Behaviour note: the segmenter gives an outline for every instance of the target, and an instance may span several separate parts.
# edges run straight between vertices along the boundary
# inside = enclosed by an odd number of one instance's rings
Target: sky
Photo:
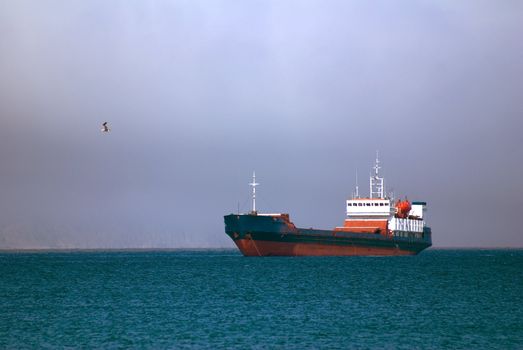
[[[343,224],[346,199],[350,198],[358,173],[360,192],[368,194],[368,176],[378,149],[388,191],[393,190],[396,197],[428,202],[427,223],[432,227],[434,247],[523,247],[521,216],[523,192],[523,2],[475,0],[446,1],[226,0],[154,1],[0,0],[0,248],[135,248],[234,247],[224,232],[223,215],[250,210],[250,180],[254,169],[261,184],[257,189],[257,206],[260,212],[287,212],[298,227],[332,228]],[[99,132],[103,121],[110,122],[110,134]]]

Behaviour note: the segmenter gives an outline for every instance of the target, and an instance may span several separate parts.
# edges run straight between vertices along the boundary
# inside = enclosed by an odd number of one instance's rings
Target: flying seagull
[[[110,130],[108,124],[108,122],[104,122],[102,125],[102,127],[101,131],[105,133],[109,132]]]

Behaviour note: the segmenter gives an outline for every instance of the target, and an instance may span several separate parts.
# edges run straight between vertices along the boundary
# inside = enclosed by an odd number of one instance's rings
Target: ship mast
[[[252,213],[256,213],[256,186],[260,185],[258,184],[260,183],[256,183],[256,178],[254,170],[253,173],[252,182],[248,184],[252,187]]]
[[[375,198],[384,199],[384,178],[379,176],[379,169],[381,168],[379,164],[380,163],[378,155],[378,151],[376,151],[376,156],[375,165],[373,166],[374,172],[374,174],[370,176],[370,199]]]

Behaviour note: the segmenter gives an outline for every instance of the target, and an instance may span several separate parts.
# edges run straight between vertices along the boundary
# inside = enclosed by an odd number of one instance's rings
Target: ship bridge
[[[369,197],[363,198],[359,196],[359,191],[357,183],[356,188],[351,199],[346,201],[346,218],[342,227],[336,227],[335,231],[342,231],[368,233],[377,233],[385,235],[391,235],[396,234],[400,236],[407,235],[411,233],[422,234],[424,230],[425,224],[423,220],[423,216],[426,206],[426,202],[413,202],[412,205],[407,200],[394,202],[391,198],[385,196],[385,182],[379,171],[381,169],[380,162],[376,154],[376,161],[369,179]],[[397,210],[400,208],[401,212]]]
[[[377,218],[388,219],[395,214],[395,208],[391,204],[391,199],[371,198],[358,198],[356,199],[351,199],[346,201],[346,212],[348,218],[363,219],[375,219]]]
[[[382,198],[354,198],[346,201],[346,211],[347,215],[343,227],[337,227],[336,230],[341,231],[346,231],[368,233],[377,233],[386,234],[387,232],[388,221],[394,217],[395,209],[390,199]]]
[[[346,201],[346,211],[347,215],[343,227],[336,227],[335,230],[340,231],[344,231],[368,233],[376,233],[387,234],[388,228],[388,220],[395,215],[395,209],[390,199],[384,197],[385,189],[384,178],[378,173],[381,168],[377,153],[374,168],[369,180],[369,198],[361,198],[359,195],[359,189],[357,183],[355,192],[353,198]]]

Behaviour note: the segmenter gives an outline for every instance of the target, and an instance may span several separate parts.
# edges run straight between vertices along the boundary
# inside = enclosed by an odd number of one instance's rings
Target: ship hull
[[[334,230],[321,230],[296,228],[293,223],[289,221],[287,217],[275,216],[235,215],[224,216],[226,232],[232,239],[244,256],[387,256],[414,255],[431,246],[430,231],[421,239],[404,238],[385,236],[378,234],[351,232],[342,232]]]
[[[235,243],[244,256],[385,256],[414,255],[418,253],[415,251],[405,250],[394,247],[386,248],[380,248],[369,246],[362,246],[356,245],[346,246],[318,243],[296,243],[269,241],[257,241],[250,239],[236,239]]]

